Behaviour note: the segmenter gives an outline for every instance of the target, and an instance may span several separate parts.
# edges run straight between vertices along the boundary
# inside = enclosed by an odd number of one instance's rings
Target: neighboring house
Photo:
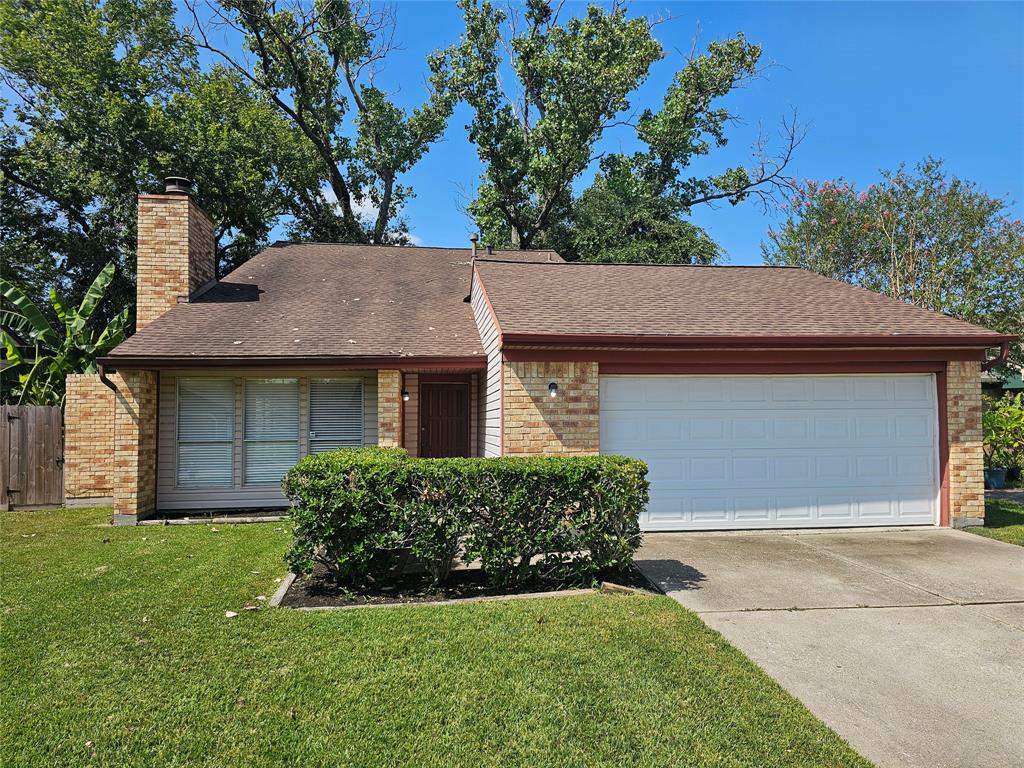
[[[995,370],[983,371],[982,376],[982,393],[997,399],[1005,395],[1014,395],[1024,390],[1024,373],[1021,369],[1011,365],[1007,366],[1006,373],[999,373]]]
[[[1005,336],[794,268],[566,264],[554,253],[394,247],[308,243],[273,245],[219,281],[214,279],[213,224],[185,193],[139,198],[138,331],[101,362],[115,397],[94,376],[69,379],[69,433],[86,435],[67,447],[70,462],[93,474],[68,477],[69,501],[112,495],[116,522],[132,522],[155,513],[282,507],[279,479],[306,453],[359,445],[403,446],[417,456],[576,455],[610,453],[640,457],[650,465],[651,501],[641,520],[645,530],[735,529],[978,523],[984,515],[980,421],[981,370],[987,349],[1008,343]]]

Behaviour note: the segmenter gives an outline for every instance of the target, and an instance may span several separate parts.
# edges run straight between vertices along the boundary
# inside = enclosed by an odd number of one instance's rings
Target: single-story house
[[[68,383],[68,501],[112,497],[116,522],[130,523],[155,514],[281,508],[281,475],[303,455],[345,446],[401,446],[418,456],[467,456],[625,454],[649,464],[652,499],[641,520],[645,531],[678,530],[977,524],[984,516],[980,422],[982,368],[992,347],[1006,349],[1006,336],[795,268],[569,264],[553,252],[297,243],[272,245],[226,276],[215,277],[214,224],[189,196],[187,185],[175,183],[166,194],[140,195],[138,213],[138,331],[103,359],[100,377],[72,377]]]

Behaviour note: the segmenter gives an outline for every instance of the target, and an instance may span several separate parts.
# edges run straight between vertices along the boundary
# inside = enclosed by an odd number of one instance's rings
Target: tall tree
[[[131,299],[132,250],[126,244],[135,228],[129,215],[140,177],[150,176],[156,138],[151,105],[169,91],[172,73],[185,64],[172,20],[173,8],[162,0],[143,0],[137,5],[121,0],[107,4],[0,0],[0,72],[13,100],[6,107],[0,153],[0,171],[3,175],[3,214],[0,250],[6,274],[20,279],[32,298],[42,306],[53,280],[62,279],[70,296],[80,299],[102,266],[113,259],[119,268],[111,289],[111,306],[126,307]]]
[[[786,219],[780,230],[769,230],[769,240],[761,245],[766,263],[797,266],[1005,333],[1024,335],[1024,224],[1010,213],[1007,202],[981,192],[974,183],[947,174],[939,160],[928,158],[910,170],[902,165],[894,171],[881,171],[882,180],[860,192],[843,180],[819,182],[807,181],[789,196]],[[1017,364],[1024,362],[1024,350],[1019,342],[1012,349]]]
[[[185,0],[193,18],[189,33],[196,46],[211,51],[268,99],[295,126],[316,158],[320,176],[331,191],[329,200],[310,200],[309,214],[296,220],[299,233],[313,239],[378,243],[407,241],[407,231],[400,211],[412,192],[400,179],[442,134],[455,102],[447,89],[443,57],[430,57],[429,92],[425,101],[409,113],[397,106],[376,83],[380,66],[392,49],[393,14],[389,8],[377,9],[370,1],[322,0],[315,2],[263,0]],[[239,55],[222,39],[224,31],[241,37],[245,50]]]
[[[291,186],[317,187],[316,175],[310,182],[304,149],[290,125],[243,80],[223,67],[201,72],[194,48],[182,42],[171,0],[88,0],[82,4],[53,0],[0,0],[0,75],[11,96],[0,137],[0,173],[4,190],[0,199],[0,253],[6,277],[15,281],[46,313],[51,311],[47,298],[53,285],[72,303],[80,302],[100,269],[111,260],[116,266],[108,297],[93,321],[100,325],[134,302],[135,198],[139,192],[162,191],[162,176],[185,173],[198,181],[198,200],[222,226],[216,234],[223,269],[257,249],[294,197],[286,191]]]
[[[635,121],[628,116],[631,95],[647,78],[651,65],[664,55],[647,18],[629,18],[620,3],[607,11],[595,6],[562,22],[560,8],[542,0],[528,0],[523,13],[501,11],[485,0],[460,0],[466,29],[460,44],[448,50],[457,90],[474,111],[469,133],[485,166],[479,189],[468,210],[490,243],[530,248],[553,244],[568,257],[591,260],[705,262],[718,258],[718,248],[705,233],[685,219],[693,206],[721,200],[736,204],[754,194],[767,201],[791,183],[783,172],[800,137],[794,124],[786,127],[787,146],[779,157],[769,158],[762,143],[754,168],[733,168],[708,177],[685,177],[690,160],[726,143],[725,126],[734,116],[713,102],[756,74],[761,50],[741,36],[709,46],[708,54],[692,57],[674,79],[659,111],[644,110]],[[600,141],[609,127],[630,125],[647,148],[631,154],[604,152]],[[597,160],[600,168],[591,186],[575,195],[573,184]]]

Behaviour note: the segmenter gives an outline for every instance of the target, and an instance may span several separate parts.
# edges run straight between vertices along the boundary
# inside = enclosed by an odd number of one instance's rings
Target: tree
[[[318,188],[318,176],[309,174],[309,162],[293,128],[236,74],[223,68],[200,71],[194,47],[182,43],[171,0],[91,0],[87,2],[0,0],[0,76],[11,95],[0,136],[0,253],[6,277],[17,282],[45,314],[53,311],[46,300],[54,286],[73,303],[79,303],[101,267],[112,260],[117,266],[107,299],[94,320],[98,328],[134,302],[136,195],[161,190],[163,176],[185,174],[197,181],[197,200],[220,225],[216,233],[222,272],[263,245],[273,225],[296,204],[292,188]]]
[[[22,405],[63,405],[66,375],[73,373],[91,373],[96,371],[96,360],[125,339],[129,310],[124,308],[98,332],[89,327],[114,277],[115,265],[111,262],[102,269],[92,282],[78,308],[74,309],[60,302],[55,289],[50,291],[52,308],[62,327],[56,329],[28,296],[10,281],[0,278],[0,293],[4,301],[4,308],[0,313],[0,342],[4,346],[7,365],[2,372],[4,399]]]
[[[800,267],[1004,333],[1024,335],[1024,226],[1019,219],[1011,219],[1007,202],[984,194],[971,182],[947,175],[940,160],[928,158],[909,171],[902,165],[894,171],[881,171],[882,180],[860,192],[843,180],[820,182],[808,181],[789,196],[786,220],[780,230],[771,230],[762,250],[766,263]],[[1012,349],[1013,359],[1019,364],[1024,358],[1019,341]]]
[[[430,89],[425,102],[409,113],[395,105],[375,82],[379,66],[391,50],[392,11],[374,9],[369,1],[352,3],[345,0],[281,3],[276,0],[185,0],[193,18],[189,34],[196,45],[215,54],[275,106],[300,133],[316,160],[317,173],[330,189],[332,200],[309,199],[308,216],[297,215],[297,232],[313,239],[379,243],[407,241],[406,226],[401,217],[402,205],[413,192],[399,180],[442,134],[455,103],[447,89],[442,56],[429,59]],[[233,53],[216,35],[225,30],[242,38],[250,58]],[[354,109],[354,136],[348,125],[350,107]]]
[[[543,0],[529,0],[522,15],[499,11],[485,0],[460,0],[466,28],[460,44],[448,50],[456,89],[474,111],[469,133],[486,168],[469,211],[489,243],[527,248],[554,245],[568,257],[595,260],[713,261],[719,250],[705,233],[684,219],[693,206],[721,200],[736,204],[755,194],[766,202],[791,183],[783,172],[800,137],[795,124],[787,126],[787,147],[779,157],[769,160],[762,141],[754,169],[733,168],[709,177],[685,177],[691,159],[726,143],[725,126],[734,116],[713,102],[756,74],[761,49],[741,36],[709,46],[707,55],[693,56],[676,75],[659,111],[646,110],[633,122],[627,118],[631,94],[646,80],[651,65],[664,55],[647,18],[629,18],[618,3],[609,12],[589,5],[585,14],[560,23],[559,10]],[[600,141],[610,127],[630,125],[646,149],[630,154],[601,152]],[[576,196],[572,185],[597,160],[600,168],[591,186]]]
[[[162,0],[143,0],[137,8],[126,2],[101,4],[43,1],[0,0],[0,72],[12,100],[6,107],[0,151],[0,170],[4,177],[1,255],[10,274],[18,276],[33,299],[42,304],[52,283],[59,278],[69,296],[82,296],[96,273],[112,258],[121,267],[111,288],[111,304],[122,308],[132,299],[132,252],[124,245],[135,229],[127,210],[133,210],[137,179],[148,174],[156,138],[153,130],[151,104],[169,89],[169,74],[183,65],[182,52],[176,48],[172,5]]]

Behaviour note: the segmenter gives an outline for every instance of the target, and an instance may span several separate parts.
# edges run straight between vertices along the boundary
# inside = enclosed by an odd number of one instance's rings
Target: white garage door
[[[938,465],[936,391],[933,375],[720,376],[603,376],[600,385],[601,453],[633,456],[648,462],[652,499],[640,522],[644,530],[694,530],[932,524],[938,521]]]

